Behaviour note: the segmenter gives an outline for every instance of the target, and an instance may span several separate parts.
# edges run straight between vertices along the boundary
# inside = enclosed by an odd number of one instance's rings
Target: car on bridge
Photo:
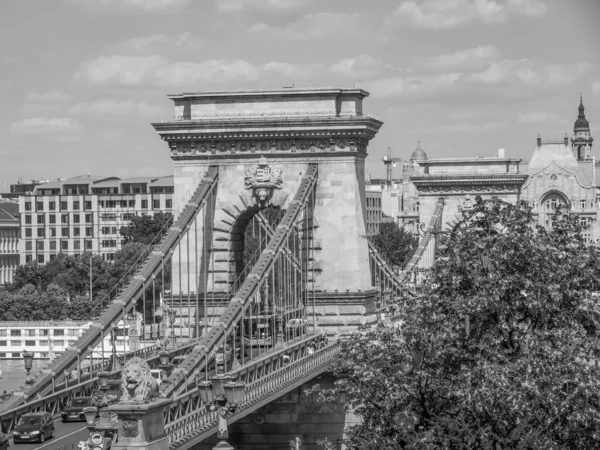
[[[53,418],[51,414],[47,412],[36,412],[22,415],[18,423],[13,432],[13,440],[15,444],[20,443],[24,443],[37,441],[43,443],[47,437],[54,438],[55,436],[55,428]]]
[[[122,395],[121,386],[121,380],[108,380],[108,388],[104,390],[102,389],[97,389],[92,396],[95,403],[102,403],[104,400],[104,395],[106,395],[106,399],[108,404],[118,403]]]
[[[70,421],[86,421],[84,410],[84,408],[96,406],[93,397],[73,397],[62,410],[61,413],[62,422],[64,423]]]

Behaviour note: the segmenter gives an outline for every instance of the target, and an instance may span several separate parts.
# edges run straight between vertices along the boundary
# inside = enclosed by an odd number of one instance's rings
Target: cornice
[[[525,174],[500,174],[464,175],[425,175],[411,176],[410,179],[417,189],[419,194],[434,193],[460,193],[465,192],[469,193],[473,192],[484,193],[493,192],[518,193],[529,176]]]

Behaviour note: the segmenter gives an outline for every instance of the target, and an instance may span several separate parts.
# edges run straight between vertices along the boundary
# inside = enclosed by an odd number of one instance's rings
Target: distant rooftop
[[[286,88],[276,89],[242,90],[214,91],[203,91],[174,94],[170,94],[166,97],[173,99],[193,98],[238,97],[284,96],[310,96],[328,94],[334,95],[341,94],[352,94],[361,96],[363,98],[369,96],[368,92],[362,89],[350,88],[320,87],[322,88]]]

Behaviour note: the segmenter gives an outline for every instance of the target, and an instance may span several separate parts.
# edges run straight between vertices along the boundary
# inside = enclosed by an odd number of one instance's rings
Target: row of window
[[[14,340],[8,341],[4,340],[0,340],[0,347],[4,347],[8,346],[15,347],[23,347],[21,346],[30,347],[40,346],[45,347],[49,347],[49,340],[42,340],[38,341],[32,340],[27,340],[23,341],[19,340]],[[65,340],[54,340],[51,345],[61,347],[65,345]],[[67,341],[67,346],[73,345],[77,342],[74,340]]]
[[[54,254],[50,254],[47,258],[44,254],[39,254],[35,257],[38,264],[44,264],[48,261],[53,259],[58,255]],[[107,261],[114,261],[115,257],[115,253],[103,253],[102,258]],[[33,261],[33,255],[29,254],[25,256],[25,262],[29,263]],[[80,246],[78,241],[75,241],[75,246],[74,250],[81,250]],[[86,250],[92,250],[91,242],[90,241],[88,247],[88,241],[86,241]],[[68,251],[68,248],[61,248],[61,250]]]
[[[38,238],[53,237],[58,237],[57,233],[57,229],[54,227],[49,227],[48,230],[48,236],[46,236],[46,232],[44,228],[37,228],[36,234]],[[70,238],[69,227],[63,227],[59,230],[61,231],[60,236]],[[82,232],[80,227],[73,227],[73,237],[77,237],[82,236]],[[85,237],[92,237],[94,236],[92,227],[85,227]],[[25,237],[29,238],[33,237],[33,233],[32,228],[25,228]]]
[[[367,207],[381,207],[381,198],[379,198],[367,197]]]
[[[60,214],[61,224],[69,224],[69,213],[65,214]],[[45,214],[38,214],[36,220],[37,224],[45,224]],[[81,214],[72,214],[72,222],[78,224],[76,223],[81,223]],[[55,224],[57,219],[56,214],[48,214],[48,223]],[[32,224],[32,215],[28,214],[24,215],[24,224]],[[93,214],[89,213],[85,215],[85,223],[93,223]]]
[[[28,337],[39,335],[44,337],[52,335],[55,336],[79,336],[81,330],[77,329],[67,329],[65,334],[65,329],[56,329],[52,330],[48,329],[14,329],[10,330],[10,337],[19,337],[23,336]],[[4,329],[0,329],[0,337],[8,336],[8,330]],[[40,334],[36,334],[37,331]]]
[[[136,204],[136,200],[99,200],[98,204],[100,208],[135,208]],[[161,209],[161,199],[155,199],[151,201],[153,209]],[[56,211],[57,202],[51,200],[48,204],[48,211]],[[76,211],[81,209],[81,201],[73,201],[71,210],[75,210]],[[69,210],[67,201],[60,201],[60,211],[64,211]],[[44,202],[37,201],[36,204],[36,211],[44,211]],[[25,211],[32,211],[33,203],[29,201],[24,203]],[[92,201],[84,201],[84,210],[92,210]],[[165,199],[165,209],[172,209],[172,199]],[[141,200],[141,209],[148,209],[149,205],[149,200]]]
[[[57,250],[60,246],[60,250],[69,250],[69,241],[63,240],[59,241],[49,241],[47,250]],[[39,239],[36,243],[36,250],[41,251],[45,250],[45,241]],[[84,240],[84,247],[87,251],[93,249],[92,240]],[[81,240],[73,240],[73,250],[81,250]],[[33,251],[33,241],[25,241],[25,251]],[[115,245],[111,247],[117,247]]]

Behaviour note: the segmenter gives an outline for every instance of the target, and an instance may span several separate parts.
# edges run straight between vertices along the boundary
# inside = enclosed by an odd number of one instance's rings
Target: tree
[[[136,242],[146,244],[157,244],[160,239],[171,226],[173,222],[173,214],[160,212],[152,216],[136,216],[132,218],[128,226],[121,227],[120,233],[126,243]]]
[[[50,284],[44,294],[40,295],[36,287],[30,284],[17,291],[0,293],[0,320],[10,321],[19,320],[25,320],[30,321],[39,320],[64,320],[68,318],[69,302],[68,292],[58,286]]]
[[[486,201],[477,198],[473,209],[441,245],[434,272],[434,283],[417,299],[407,300],[399,315],[400,327],[379,325],[375,330],[363,330],[342,343],[341,357],[335,371],[341,378],[334,389],[320,392],[323,397],[334,399],[343,396],[363,421],[350,430],[348,447],[352,449],[375,449],[388,448],[425,449],[436,448],[531,449],[598,448],[600,444],[600,377],[598,372],[600,307],[590,294],[597,289],[600,272],[600,260],[597,247],[585,245],[577,215],[563,209],[557,210],[552,231],[538,227],[527,203],[512,205],[495,199]]]
[[[418,245],[418,239],[403,228],[399,228],[397,224],[390,222],[385,222],[380,224],[379,233],[372,238],[373,244],[387,261],[396,266],[404,267],[410,259]]]

